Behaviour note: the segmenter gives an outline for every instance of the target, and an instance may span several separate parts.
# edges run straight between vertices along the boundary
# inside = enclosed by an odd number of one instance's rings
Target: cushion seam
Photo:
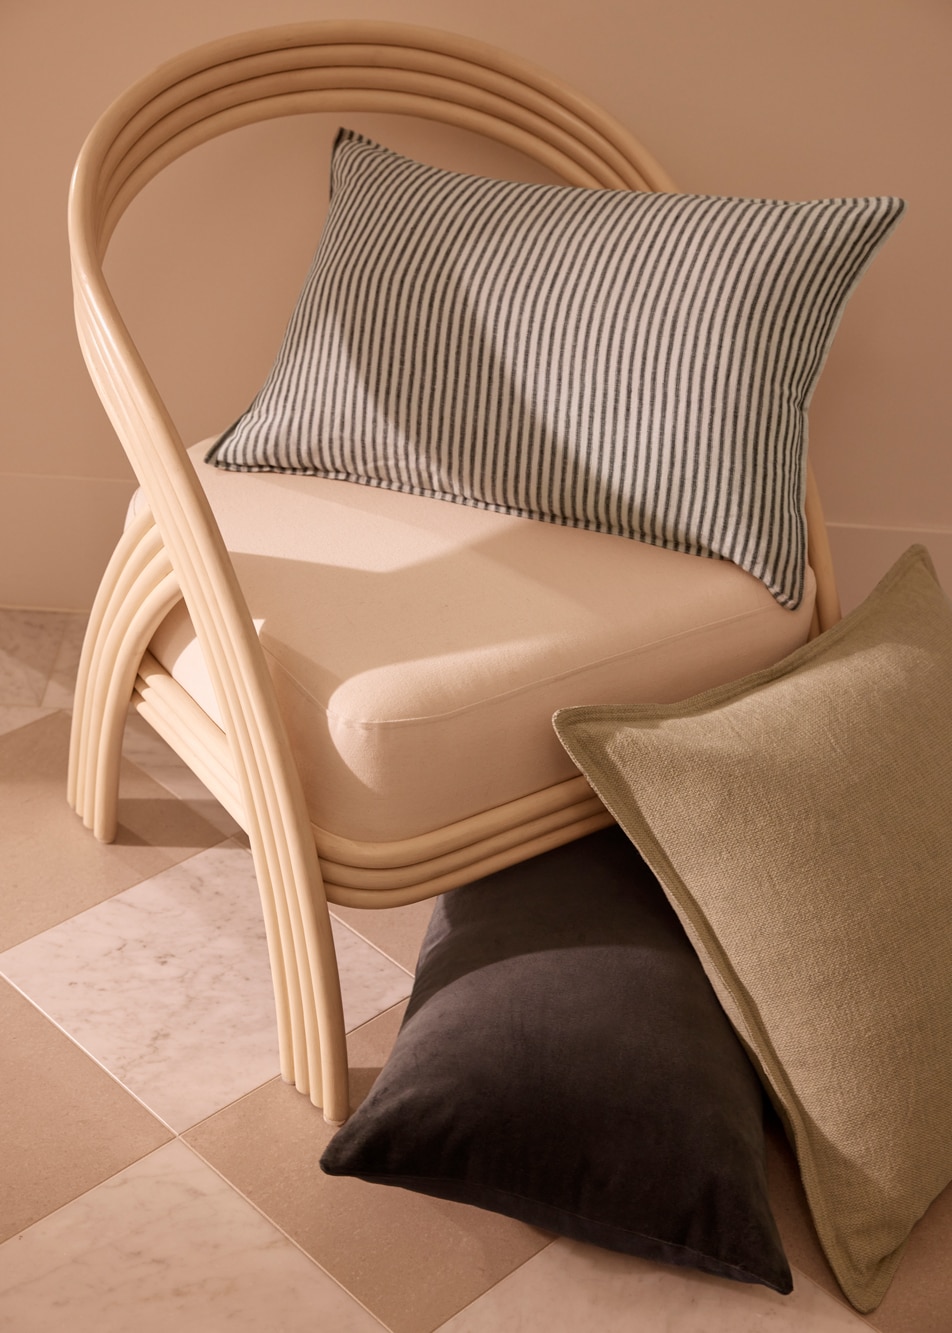
[[[528,682],[513,689],[505,691],[434,714],[398,718],[356,719],[333,709],[310,690],[262,640],[262,647],[268,660],[298,692],[337,725],[353,728],[393,728],[434,724],[512,699],[540,688],[570,680],[599,667],[618,664],[627,660],[634,661],[648,654],[706,633],[716,623],[718,628],[735,626],[747,620],[773,613],[774,607],[759,607],[704,626],[695,626],[605,658],[595,659],[566,671]]]

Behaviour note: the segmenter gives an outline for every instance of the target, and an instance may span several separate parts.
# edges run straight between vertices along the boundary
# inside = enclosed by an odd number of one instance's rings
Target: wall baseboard
[[[844,614],[854,609],[870,592],[898,558],[910,545],[921,544],[929,550],[942,585],[947,592],[952,593],[952,530],[923,530],[887,528],[827,522],[835,572]]]

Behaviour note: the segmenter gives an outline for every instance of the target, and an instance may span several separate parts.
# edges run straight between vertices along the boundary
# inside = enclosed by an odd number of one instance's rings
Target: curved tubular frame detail
[[[259,886],[276,997],[282,1073],[338,1123],[348,1114],[346,1047],[339,982],[325,889],[313,830],[262,650],[219,530],[175,426],[114,304],[101,267],[107,244],[124,211],[147,182],[181,154],[221,133],[266,118],[319,111],[367,111],[412,115],[482,133],[535,159],[573,185],[672,191],[673,183],[637,140],[595,105],[524,62],[468,38],[383,22],[334,21],[267,28],[213,42],[166,64],[121,96],[98,121],[80,152],[70,192],[69,228],[77,334],[91,377],[136,474],[150,510],[127,529],[107,572],[93,611],[80,669],[70,762],[69,799],[101,839],[114,837],[121,727],[131,698],[165,735],[177,734],[171,679],[160,682],[146,648],[156,626],[180,597],[186,602],[215,691],[224,730],[207,720],[194,745],[213,790],[237,814],[249,834]],[[334,888],[335,900],[375,905],[419,899],[596,827],[606,818],[581,787],[526,808],[517,855],[506,819],[489,822],[478,848],[463,829],[414,870],[376,887],[385,872],[336,866],[333,845],[325,846],[327,871],[345,876]],[[837,613],[822,521],[814,523],[808,508],[811,562],[825,589],[818,603],[821,628]],[[807,504],[816,500],[811,476]]]

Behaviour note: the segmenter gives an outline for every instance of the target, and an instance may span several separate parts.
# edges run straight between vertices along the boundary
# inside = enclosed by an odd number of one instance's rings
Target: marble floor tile
[[[560,1239],[441,1326],[440,1333],[558,1333],[577,1333],[582,1329],[616,1333],[769,1333],[870,1333],[867,1321],[795,1271],[793,1293],[783,1297],[763,1287],[731,1282],[691,1270],[665,1266]]]
[[[43,704],[48,683],[59,653],[66,628],[66,618],[62,613],[15,609],[0,609],[0,704],[36,706]]]
[[[4,1241],[169,1140],[170,1132],[107,1073],[7,982],[0,981],[0,1239]]]
[[[394,1333],[429,1333],[553,1240],[550,1234],[497,1214],[392,1187],[322,1174],[318,1160],[334,1132],[307,1100],[275,1080],[185,1134],[185,1140]],[[352,1106],[364,1099],[392,1047],[405,1005],[401,1005],[353,1032],[348,1039]],[[576,1326],[580,1333],[597,1326],[582,1322]],[[547,1333],[545,1323],[524,1325]]]
[[[24,705],[10,705],[0,704],[0,735],[10,732],[52,715],[56,710],[52,708]]]
[[[72,706],[75,684],[88,616],[84,613],[62,613],[62,636],[42,701],[45,706],[69,710]]]
[[[70,718],[58,712],[0,736],[0,847],[2,851],[3,910],[0,914],[0,950],[10,947],[221,840],[223,834],[130,763],[122,766],[119,810],[120,828],[114,844],[100,844],[66,803],[66,789]]]
[[[180,1142],[175,1142],[163,1147],[0,1247],[0,1332],[14,1333],[200,1333],[380,1333],[380,1325],[295,1246]]]
[[[272,986],[263,924],[250,852],[230,840],[149,879],[1,954],[0,970],[155,1113],[178,1131],[194,1124],[277,1074],[278,1062]],[[409,975],[337,922],[335,931],[348,1025],[356,1026],[409,995]]]

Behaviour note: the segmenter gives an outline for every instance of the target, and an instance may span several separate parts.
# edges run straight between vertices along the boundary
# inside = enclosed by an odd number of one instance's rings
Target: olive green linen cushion
[[[924,549],[908,550],[864,603],[835,627],[767,670],[675,705],[574,707],[555,714],[555,729],[567,750],[657,875],[677,911],[735,1028],[754,1059],[792,1137],[818,1236],[845,1294],[861,1312],[876,1308],[892,1279],[911,1227],[952,1177],[952,612]]]

